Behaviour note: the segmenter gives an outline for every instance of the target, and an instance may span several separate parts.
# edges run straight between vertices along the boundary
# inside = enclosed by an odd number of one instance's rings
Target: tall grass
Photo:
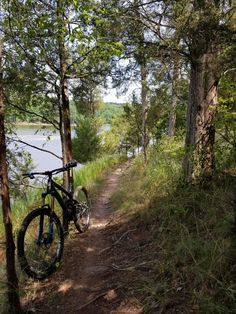
[[[14,229],[14,233],[22,221],[25,216],[26,216],[27,212],[40,205],[40,196],[42,191],[43,190],[38,188],[36,189],[29,189],[29,191],[24,195],[23,195],[21,199],[18,199],[13,202],[12,202],[11,206],[12,214],[12,222]],[[0,237],[1,239],[4,235],[4,228],[3,224],[0,224]],[[0,212],[0,218],[2,222],[2,212]]]
[[[149,275],[140,280],[138,291],[144,297],[144,307],[147,313],[163,313],[175,310],[184,313],[196,312],[201,313],[236,313],[236,227],[234,223],[235,205],[234,200],[236,184],[236,179],[222,172],[215,179],[211,187],[204,189],[199,187],[183,184],[181,176],[181,166],[183,152],[181,142],[173,139],[169,141],[162,139],[157,148],[151,148],[148,165],[144,167],[142,156],[137,159],[125,177],[118,192],[114,195],[113,200],[117,208],[124,211],[133,208],[137,217],[138,212],[138,224],[145,224],[151,226],[150,231],[156,251],[152,253],[158,254],[158,261],[155,254],[155,261]]]
[[[84,186],[89,188],[104,172],[105,171],[124,160],[124,157],[119,155],[108,155],[100,158],[92,162],[87,163],[87,164],[74,174],[74,185],[77,186],[79,185]]]
[[[181,162],[183,153],[182,142],[174,139],[167,140],[164,138],[159,142],[158,146],[153,147],[149,152],[149,157],[147,166],[144,162],[142,155],[135,159],[132,166],[129,171],[125,176],[119,190],[113,195],[113,201],[121,210],[128,210],[136,206],[149,206],[150,203],[156,195],[161,196],[165,196],[172,193],[175,189],[179,181],[181,174]]]
[[[90,188],[94,182],[103,176],[104,172],[117,164],[121,163],[125,158],[121,156],[105,156],[93,162],[87,164],[79,170],[76,171],[74,175],[74,180],[75,186],[82,185]],[[14,230],[15,235],[25,216],[34,208],[40,206],[41,202],[41,192],[46,189],[42,187],[43,188],[35,188],[29,189],[25,195],[22,199],[15,200],[12,206],[12,219]],[[5,287],[6,289],[4,282],[6,281],[4,260],[0,258],[0,313],[6,312]],[[3,224],[0,224],[0,238],[2,242],[4,238],[4,231]],[[0,211],[0,218],[2,222],[2,214]]]
[[[80,169],[75,172],[74,177],[74,186],[81,185],[86,187],[90,187],[99,177],[101,177],[104,172],[113,166],[123,161],[124,157],[117,155],[113,155],[111,156],[105,156],[101,158],[87,164]],[[26,214],[34,208],[40,206],[41,202],[41,194],[44,189],[45,191],[45,185],[40,188],[38,187],[29,189],[25,195],[20,199],[16,199],[12,205],[12,219],[15,232],[21,223]],[[0,239],[4,236],[3,224],[0,224]],[[2,222],[2,212],[0,212],[0,218]]]

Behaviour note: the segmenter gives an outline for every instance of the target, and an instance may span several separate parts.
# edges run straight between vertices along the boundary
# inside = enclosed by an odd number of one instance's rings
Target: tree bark
[[[215,164],[214,144],[215,142],[215,118],[217,107],[217,89],[220,73],[218,55],[221,50],[225,40],[222,36],[221,15],[220,7],[216,1],[210,0],[205,1],[193,1],[193,23],[189,24],[190,30],[189,45],[191,69],[187,127],[185,146],[187,152],[184,163],[185,178],[195,183],[203,183],[210,180],[214,174]]]
[[[179,65],[179,60],[175,59],[173,69],[172,86],[171,105],[169,119],[168,130],[168,134],[169,136],[173,136],[175,135],[176,119],[176,110],[178,99],[177,90],[178,86],[179,74],[180,70]]]
[[[142,20],[141,19],[140,9],[139,4],[140,4],[138,0],[134,0],[134,6],[136,7],[135,12],[135,19],[137,19],[137,23],[135,20],[135,31],[134,38],[137,43],[137,49],[136,60],[140,68],[141,90],[141,104],[142,108],[141,115],[141,145],[144,157],[145,165],[147,162],[147,152],[149,140],[148,137],[148,130],[147,126],[148,114],[149,107],[148,106],[148,92],[147,79],[148,75],[147,62],[146,48],[145,46],[144,25],[138,21]]]
[[[8,172],[6,154],[6,140],[5,136],[4,115],[3,92],[3,74],[2,69],[3,47],[3,43],[0,38],[0,153],[0,190],[2,203],[3,221],[5,229],[6,247],[6,261],[7,283],[8,310],[9,313],[22,313],[21,308],[20,301],[18,293],[18,280],[15,267],[15,247],[12,230],[11,212],[9,192]]]
[[[67,60],[65,43],[64,32],[63,32],[65,27],[64,22],[63,1],[59,0],[57,2],[57,15],[59,24],[61,28],[58,37],[58,47],[60,66],[60,76],[59,99],[59,108],[60,114],[59,112],[60,122],[59,124],[61,128],[60,132],[62,147],[63,164],[68,163],[72,158],[72,146],[71,131],[70,112],[68,92],[68,81],[66,77],[66,73],[68,68]],[[67,172],[64,172],[64,180],[63,184],[66,189],[69,187],[69,177]]]
[[[147,163],[147,152],[148,142],[147,125],[148,109],[147,90],[147,70],[145,56],[143,56],[141,64],[141,91],[142,111],[142,126],[141,130],[142,134],[142,146],[143,150],[144,158],[145,163]]]
[[[191,59],[191,69],[189,101],[187,117],[187,126],[185,146],[188,151],[184,161],[184,169],[186,178],[195,182],[203,181],[212,177],[215,166],[214,150],[215,134],[215,130],[214,123],[217,105],[217,89],[218,79],[216,66],[217,62],[217,55],[214,47],[210,47],[206,52],[197,57]]]

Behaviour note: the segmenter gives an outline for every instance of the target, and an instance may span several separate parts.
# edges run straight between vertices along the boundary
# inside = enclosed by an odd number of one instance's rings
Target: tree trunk
[[[187,128],[185,146],[188,152],[186,155],[184,162],[184,170],[187,179],[196,182],[201,182],[212,177],[215,165],[214,154],[215,131],[214,122],[217,104],[217,88],[218,80],[216,64],[217,64],[216,53],[212,46],[208,51],[199,56],[191,59],[190,93],[187,117]]]
[[[178,98],[177,95],[177,91],[179,75],[180,70],[179,65],[179,60],[176,59],[174,62],[173,73],[172,82],[172,86],[171,105],[169,119],[168,130],[168,134],[169,136],[173,136],[175,135],[176,117],[176,110]]]
[[[62,109],[62,121],[63,141],[63,148],[64,146],[63,155],[63,164],[67,163],[68,162],[72,159],[72,147],[71,132],[70,111],[69,105],[68,90],[68,86],[67,79],[65,79],[64,75],[62,75],[61,84],[61,101],[60,105]]]
[[[11,213],[9,192],[8,173],[6,155],[6,143],[5,134],[4,117],[3,94],[3,84],[2,80],[3,76],[2,69],[2,52],[3,44],[0,38],[0,153],[0,190],[2,203],[3,221],[5,229],[6,249],[6,261],[7,283],[8,311],[10,313],[21,313],[21,307],[18,292],[18,280],[15,267],[15,247],[12,230]]]
[[[142,111],[142,125],[141,129],[142,135],[142,145],[144,156],[144,160],[146,164],[147,162],[147,152],[148,142],[147,125],[148,109],[147,90],[147,70],[145,56],[143,56],[141,64],[141,91]]]
[[[57,0],[57,16],[60,27],[58,38],[58,48],[60,67],[60,84],[58,92],[59,104],[59,114],[60,122],[59,120],[60,130],[60,134],[62,149],[63,165],[69,162],[72,158],[72,147],[71,130],[70,113],[68,91],[68,81],[66,77],[67,68],[68,68],[66,51],[65,42],[65,36],[64,31],[66,27],[64,20],[64,15],[63,0]],[[70,172],[66,170],[63,174],[63,188],[70,191],[73,185],[73,178],[70,178]],[[67,215],[63,212],[63,227],[65,232],[68,233],[68,219]]]
[[[59,97],[60,117],[60,121],[59,125],[61,126],[60,132],[62,148],[63,164],[68,163],[72,158],[72,147],[71,130],[70,113],[68,91],[68,82],[66,77],[67,67],[68,67],[67,62],[64,33],[65,25],[64,25],[63,2],[60,0],[58,0],[57,5],[57,15],[59,23],[61,27],[61,32],[59,32],[58,41],[58,46],[60,66],[60,78]],[[63,184],[66,189],[69,187],[69,177],[67,172],[64,172],[64,177],[63,175],[64,180]]]
[[[144,44],[145,40],[144,29],[144,25],[138,21],[141,20],[141,15],[139,10],[140,6],[139,0],[134,0],[134,6],[136,7],[135,14],[136,18],[137,18],[137,22],[135,22],[135,29],[136,31],[134,37],[137,44],[137,50],[136,61],[140,67],[141,89],[141,102],[142,110],[141,115],[142,113],[141,120],[141,145],[143,152],[145,165],[147,162],[147,151],[149,139],[148,138],[147,122],[148,114],[148,96],[147,75],[148,77],[147,61],[146,48]]]

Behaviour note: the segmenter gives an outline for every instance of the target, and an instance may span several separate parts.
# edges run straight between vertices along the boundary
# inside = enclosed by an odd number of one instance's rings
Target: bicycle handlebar
[[[37,175],[44,175],[51,176],[53,174],[57,174],[57,173],[69,170],[69,169],[77,166],[77,161],[75,160],[71,160],[71,161],[64,165],[63,167],[52,170],[51,171],[39,172],[23,173],[22,175],[25,177],[29,177],[30,179],[34,179],[34,176]]]

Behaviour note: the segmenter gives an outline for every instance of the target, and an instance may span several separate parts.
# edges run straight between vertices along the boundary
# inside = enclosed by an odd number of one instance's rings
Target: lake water
[[[52,128],[44,127],[40,129],[40,126],[22,126],[15,129],[16,136],[12,136],[18,139],[33,146],[50,151],[60,157],[62,156],[61,147],[60,136],[58,131],[56,131]],[[51,154],[39,150],[22,143],[17,143],[18,146],[25,151],[30,153],[32,157],[35,166],[34,170],[39,172],[53,169],[58,168],[62,166],[62,161]],[[103,125],[99,132],[109,131],[110,125]],[[75,133],[74,129],[72,127],[72,138],[74,137]],[[78,168],[83,165],[79,164]]]
[[[52,152],[60,157],[62,156],[61,149],[61,144],[60,139],[59,132],[53,132],[53,129],[48,128],[37,130],[39,129],[35,127],[31,127],[27,126],[28,127],[22,127],[16,128],[16,132],[18,139],[29,144]],[[29,152],[31,154],[33,161],[35,165],[35,171],[44,171],[53,169],[62,166],[62,161],[54,156],[48,153],[41,151],[22,143],[18,143],[18,146],[25,151]]]

